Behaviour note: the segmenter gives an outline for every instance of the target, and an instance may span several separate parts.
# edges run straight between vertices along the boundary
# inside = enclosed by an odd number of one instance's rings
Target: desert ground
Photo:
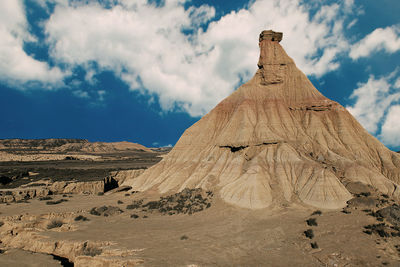
[[[346,188],[354,195],[345,209],[333,210],[314,209],[300,203],[278,204],[271,208],[252,210],[227,204],[212,192],[199,189],[186,189],[179,193],[161,195],[155,191],[135,192],[126,187],[117,185],[110,189],[104,181],[111,177],[116,179],[124,173],[144,169],[158,162],[165,152],[124,151],[112,154],[95,154],[104,160],[76,160],[66,159],[58,161],[21,162],[9,161],[0,163],[3,180],[8,172],[13,181],[2,185],[2,203],[0,207],[0,266],[7,266],[400,266],[400,208],[394,200],[370,187],[359,183],[348,183]]]

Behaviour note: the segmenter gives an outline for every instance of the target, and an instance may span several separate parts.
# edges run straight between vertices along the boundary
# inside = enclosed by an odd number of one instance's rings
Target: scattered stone
[[[312,242],[314,243],[310,243],[312,249],[318,249],[319,247],[317,243],[318,242]]]
[[[117,204],[123,204],[123,201],[119,200],[118,199]]]
[[[183,236],[182,235],[180,239],[183,240],[187,240],[188,238],[188,236],[184,235]]]
[[[130,217],[131,218],[133,218],[136,219],[140,217],[136,214],[132,214]]]
[[[123,213],[123,212],[120,208],[112,206],[103,206],[97,208],[95,207],[91,209],[89,213],[96,216],[106,216],[104,217],[112,216],[118,214]]]

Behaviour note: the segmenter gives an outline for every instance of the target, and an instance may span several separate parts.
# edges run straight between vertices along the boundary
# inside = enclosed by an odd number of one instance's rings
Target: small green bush
[[[304,234],[307,238],[312,239],[314,238],[314,234],[312,229],[307,229],[309,230],[304,231]]]
[[[316,218],[308,218],[310,219],[306,220],[308,226],[318,226],[318,224],[316,220]]]
[[[318,210],[314,211],[311,215],[312,216],[317,215],[321,215],[322,213],[322,211]]]
[[[82,215],[80,215],[74,218],[76,219],[73,220],[78,221],[86,221],[90,220],[86,217]]]
[[[46,204],[49,205],[53,205],[60,204],[60,203],[68,201],[67,199],[59,199],[61,200],[51,201],[47,201]]]
[[[50,224],[47,225],[47,229],[59,228],[60,227],[65,223],[60,220],[52,220]]]
[[[90,256],[93,257],[101,254],[102,253],[102,249],[91,246],[88,246],[88,244],[86,241],[83,245],[82,252],[82,254],[86,256]]]

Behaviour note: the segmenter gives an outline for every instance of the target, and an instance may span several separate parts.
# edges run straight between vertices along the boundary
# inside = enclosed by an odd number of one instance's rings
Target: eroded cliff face
[[[283,36],[271,31],[264,31],[260,36],[260,56],[258,64],[259,69],[251,80],[239,88],[194,125],[187,129],[171,152],[159,163],[150,168],[137,178],[127,179],[123,184],[132,186],[134,190],[156,189],[161,193],[199,187],[217,192],[224,201],[241,207],[255,209],[264,208],[274,205],[280,206],[295,203],[302,203],[321,208],[342,208],[352,196],[343,184],[359,181],[373,186],[383,193],[399,197],[398,185],[400,181],[400,156],[388,149],[362,127],[343,106],[323,96],[297,67],[278,42]]]
[[[76,213],[66,212],[68,213],[58,213],[44,214],[39,216],[31,215],[22,215],[3,217],[2,225],[0,227],[0,233],[1,245],[7,248],[21,249],[32,252],[54,255],[67,259],[76,266],[108,266],[112,267],[123,266],[127,266],[131,267],[143,264],[143,260],[137,258],[136,253],[139,250],[132,250],[116,247],[115,242],[101,241],[58,240],[47,236],[45,231],[56,232],[71,232],[77,230]],[[62,222],[60,226],[50,227],[48,226],[55,222]]]

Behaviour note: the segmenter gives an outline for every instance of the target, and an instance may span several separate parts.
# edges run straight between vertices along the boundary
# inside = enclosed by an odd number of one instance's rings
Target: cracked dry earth
[[[67,202],[61,202],[56,205],[46,205],[44,201],[34,199],[27,203],[15,203],[1,206],[0,222],[0,237],[1,243],[0,266],[399,266],[400,233],[397,229],[397,203],[367,187],[360,191],[357,186],[348,185],[355,196],[343,210],[314,210],[296,203],[288,207],[276,207],[272,209],[251,210],[233,207],[225,203],[211,192],[206,192],[196,189],[160,198],[156,193],[122,192],[100,196],[73,195]]]

